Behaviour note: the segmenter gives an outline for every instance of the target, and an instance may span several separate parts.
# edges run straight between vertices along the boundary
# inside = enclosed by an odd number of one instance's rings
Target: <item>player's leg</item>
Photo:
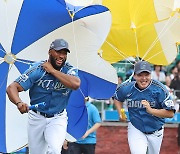
[[[66,136],[67,122],[67,114],[65,110],[60,116],[56,116],[52,118],[47,118],[46,121],[47,119],[47,124],[46,128],[44,132],[45,140],[47,141],[49,149],[48,147],[48,154],[52,153],[55,154],[60,154],[61,152],[62,146],[64,142]]]
[[[131,153],[132,154],[146,154],[147,149],[147,145],[148,145],[146,136],[143,134],[145,133],[143,133],[137,129],[129,122],[128,123],[128,141]]]
[[[36,154],[44,154],[46,152],[47,148],[47,144],[44,137],[44,132],[46,125],[46,120],[43,116],[39,115],[36,113],[32,111],[29,111],[28,116],[28,139],[29,153]]]
[[[148,154],[159,154],[162,142],[164,129],[163,129],[159,131],[158,131],[153,134],[149,135],[147,135],[148,141]]]

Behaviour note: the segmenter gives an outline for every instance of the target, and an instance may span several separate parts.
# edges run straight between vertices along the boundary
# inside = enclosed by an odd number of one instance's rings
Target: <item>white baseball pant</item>
[[[132,154],[159,154],[162,141],[163,138],[164,128],[152,134],[146,134],[135,128],[131,123],[132,122],[128,122],[128,141],[131,153]]]
[[[29,111],[28,116],[28,143],[30,154],[59,154],[61,153],[61,149],[64,142],[66,136],[67,122],[67,113],[65,109],[63,112],[58,115],[53,116],[55,117],[49,118],[45,118],[44,116],[40,115],[39,114],[32,111]],[[47,152],[48,148],[51,149],[51,152]]]

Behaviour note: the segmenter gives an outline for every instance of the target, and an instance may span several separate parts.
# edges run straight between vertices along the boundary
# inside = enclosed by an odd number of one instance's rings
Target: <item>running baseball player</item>
[[[173,118],[175,110],[173,101],[171,99],[168,91],[163,84],[157,81],[151,79],[151,68],[150,64],[144,61],[140,61],[135,64],[134,73],[134,77],[135,81],[124,83],[119,86],[116,91],[114,97],[114,102],[119,114],[123,121],[121,113],[122,104],[126,99],[128,108],[130,122],[128,122],[128,141],[131,153],[134,154],[146,154],[147,151],[150,154],[159,154],[162,141],[163,137],[165,118]]]
[[[67,53],[71,53],[68,48],[68,44],[65,40],[61,39],[56,39],[51,45],[49,51],[49,57],[48,61],[40,62],[36,63],[31,67],[27,70],[18,78],[11,84],[7,88],[7,93],[11,101],[16,105],[18,109],[22,114],[28,112],[28,142],[29,150],[31,154],[46,154],[48,149],[50,149],[52,154],[61,154],[61,148],[65,139],[66,134],[67,122],[67,117],[66,108],[70,95],[72,91],[78,89],[80,85],[80,80],[78,76],[78,72],[76,68],[75,68],[66,61],[67,57]],[[30,104],[33,105],[42,102],[46,102],[46,107],[30,110],[28,106],[19,96],[19,92],[23,91],[27,91],[29,88]]]

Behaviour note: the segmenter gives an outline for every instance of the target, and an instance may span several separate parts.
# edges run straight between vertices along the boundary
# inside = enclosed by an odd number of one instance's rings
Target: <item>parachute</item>
[[[81,79],[81,86],[77,91],[73,91],[72,95],[68,103],[67,109],[69,122],[68,127],[68,132],[70,140],[75,140],[81,137],[85,132],[87,128],[87,113],[84,102],[84,97],[89,96],[93,98],[97,98],[106,99],[112,96],[115,90],[117,83],[117,77],[115,69],[98,55],[97,51],[105,40],[109,32],[111,24],[111,14],[108,8],[100,5],[90,5],[86,7],[82,5],[73,5],[70,1],[56,0],[20,0],[16,1],[0,1],[0,68],[1,72],[0,77],[0,109],[1,107],[0,119],[1,123],[0,128],[0,152],[9,153],[17,150],[23,147],[27,144],[27,130],[26,126],[27,120],[27,114],[21,115],[14,105],[9,100],[6,94],[6,87],[11,83],[31,65],[34,61],[45,60],[48,58],[48,53],[49,47],[52,41],[57,38],[64,38],[69,44],[71,52],[68,56],[68,61],[73,65],[79,69],[79,75]],[[28,92],[22,92],[20,96],[24,102],[28,103],[29,101]]]
[[[180,42],[180,33],[179,29],[180,25],[180,0],[165,0],[167,1],[159,0],[135,0],[137,1],[129,0],[121,0],[123,1],[115,0],[107,1],[109,0],[103,0],[102,3],[105,6],[109,8],[112,14],[112,24],[110,32],[108,36],[101,49],[103,58],[111,63],[115,63],[129,57],[139,58],[147,61],[152,64],[161,65],[167,65],[173,62],[177,55],[177,47]]]

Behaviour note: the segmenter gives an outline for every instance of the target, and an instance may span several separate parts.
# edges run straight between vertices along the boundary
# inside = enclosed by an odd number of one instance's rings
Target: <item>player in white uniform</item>
[[[66,108],[70,94],[71,94],[72,90],[78,89],[80,85],[80,80],[77,73],[78,73],[77,69],[72,66],[66,62],[67,57],[67,53],[70,52],[68,48],[68,44],[65,40],[61,39],[56,39],[51,45],[49,51],[49,57],[48,61],[36,63],[22,74],[16,81],[9,85],[7,89],[7,93],[11,101],[16,105],[18,109],[22,114],[28,112],[29,116],[28,123],[28,143],[29,149],[31,154],[46,154],[48,146],[52,154],[60,154],[63,143],[65,139],[66,134],[67,122],[67,117]],[[43,102],[47,103],[45,108],[39,108],[35,110],[29,110],[28,106],[19,96],[19,92],[28,90],[29,88],[30,104],[32,105]]]
[[[163,137],[164,126],[165,120],[164,118],[170,118],[174,116],[175,109],[174,108],[174,104],[171,99],[168,91],[163,84],[157,81],[151,79],[151,69],[150,64],[144,61],[140,61],[135,64],[134,73],[134,77],[135,81],[124,83],[119,86],[116,91],[114,97],[114,102],[118,111],[120,118],[122,118],[122,114],[121,110],[122,104],[126,99],[128,108],[130,122],[128,122],[128,141],[131,153],[134,154],[146,154],[147,150],[149,154],[159,154],[162,141]],[[126,119],[121,119],[124,120]]]

